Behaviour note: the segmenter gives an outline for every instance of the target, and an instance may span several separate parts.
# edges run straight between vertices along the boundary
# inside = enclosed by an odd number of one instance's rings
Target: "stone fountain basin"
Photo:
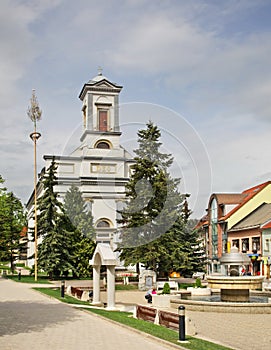
[[[208,287],[214,289],[236,289],[241,290],[239,289],[257,290],[262,289],[262,283],[265,277],[261,276],[214,276],[210,275],[206,277],[208,282]]]
[[[262,285],[264,277],[260,276],[207,276],[208,287],[214,289],[220,289],[221,293],[221,301],[232,302],[249,302],[249,290],[262,290]]]
[[[200,288],[188,287],[187,290],[188,291],[191,293],[191,296],[207,296],[211,295],[211,288]]]

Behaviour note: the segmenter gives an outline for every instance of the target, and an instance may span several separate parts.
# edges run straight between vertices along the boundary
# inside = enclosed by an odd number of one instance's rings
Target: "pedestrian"
[[[147,303],[152,303],[152,295],[158,294],[157,293],[155,288],[151,288],[153,289],[148,290],[145,296],[145,299],[149,302]]]

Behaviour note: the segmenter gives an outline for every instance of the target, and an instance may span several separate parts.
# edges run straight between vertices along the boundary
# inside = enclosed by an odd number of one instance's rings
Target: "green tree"
[[[6,188],[2,187],[0,190],[0,252],[0,260],[9,260],[12,271],[14,271],[15,261],[19,258],[20,252],[24,245],[20,243],[20,235],[24,226],[26,225],[26,218],[23,205],[19,199],[11,192],[7,192]],[[1,185],[5,182],[0,175],[0,183]]]
[[[4,180],[0,174],[0,221],[0,261],[2,261],[7,260],[6,247],[5,224],[6,222],[5,210],[6,212],[6,189],[7,188],[3,187]]]
[[[205,258],[202,251],[201,244],[201,239],[197,231],[192,228],[189,223],[189,219],[187,222],[183,219],[183,215],[180,215],[171,228],[165,235],[161,236],[159,244],[163,246],[165,250],[164,258],[160,265],[161,273],[166,273],[172,271],[180,272],[181,275],[190,275],[196,271],[204,271]]]
[[[57,278],[64,275],[67,276],[69,271],[73,269],[73,256],[71,255],[72,237],[72,233],[69,229],[69,223],[65,215],[61,215],[58,219],[55,225],[53,230],[49,231],[43,238],[42,242],[39,246],[38,253],[38,268],[44,270],[48,274],[50,278]]]
[[[66,193],[64,203],[64,209],[66,214],[69,218],[74,226],[79,231],[82,236],[87,237],[93,239],[95,238],[95,231],[93,221],[93,216],[88,208],[88,204],[82,197],[82,195],[78,187],[73,184]]]
[[[91,270],[89,265],[89,261],[93,254],[95,247],[94,236],[95,238],[95,231],[93,223],[93,217],[91,213],[88,209],[87,203],[83,200],[82,195],[77,186],[72,185],[65,195],[64,206],[65,213],[70,221],[70,231],[74,233],[72,233],[72,243],[73,267],[74,275],[81,277],[89,277],[91,274]]]
[[[70,248],[72,244],[72,233],[70,230],[69,222],[64,213],[63,205],[57,198],[57,194],[54,190],[54,187],[57,183],[56,172],[57,166],[53,157],[53,159],[50,166],[45,174],[42,182],[43,184],[43,194],[38,200],[38,236],[43,238],[38,247],[38,268],[44,270],[52,278],[65,274],[73,267],[72,262],[73,256],[71,255]]]
[[[57,198],[57,194],[54,190],[54,186],[58,185],[57,184],[57,179],[56,175],[57,167],[54,157],[50,166],[47,171],[44,175],[42,182],[43,187],[43,191],[42,196],[39,197],[37,202],[38,208],[38,237],[43,237],[54,230],[59,219],[62,214],[63,216],[63,206],[61,202]]]
[[[126,192],[127,204],[124,209],[120,211],[121,217],[118,221],[121,225],[121,242],[118,248],[120,251],[120,258],[124,260],[126,265],[141,262],[147,267],[159,272],[159,267],[165,256],[166,248],[160,244],[160,239],[172,226],[181,213],[182,209],[182,204],[185,197],[178,192],[179,179],[173,179],[169,173],[169,168],[172,164],[173,160],[172,156],[160,152],[161,142],[159,141],[161,134],[157,126],[151,122],[147,122],[147,128],[138,132],[138,141],[139,147],[134,151],[136,155],[135,159],[135,163],[132,168],[133,172],[129,181],[126,187]]]

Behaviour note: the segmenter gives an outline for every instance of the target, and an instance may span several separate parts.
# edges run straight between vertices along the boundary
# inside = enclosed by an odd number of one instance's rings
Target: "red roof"
[[[248,189],[242,192],[245,196],[244,196],[242,201],[226,215],[221,219],[225,219],[224,220],[228,218],[234,213],[238,210],[246,203],[257,194],[261,191],[268,185],[271,184],[271,180],[266,182]]]
[[[269,221],[265,224],[262,226],[261,225],[261,229],[267,229],[271,228],[271,220]]]

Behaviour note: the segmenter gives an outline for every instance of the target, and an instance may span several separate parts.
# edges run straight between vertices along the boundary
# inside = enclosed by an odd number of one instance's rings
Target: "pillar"
[[[114,265],[112,266],[107,266],[107,309],[115,309],[115,267]]]
[[[101,304],[100,297],[100,265],[97,265],[93,266],[93,299],[92,304],[99,305]]]

